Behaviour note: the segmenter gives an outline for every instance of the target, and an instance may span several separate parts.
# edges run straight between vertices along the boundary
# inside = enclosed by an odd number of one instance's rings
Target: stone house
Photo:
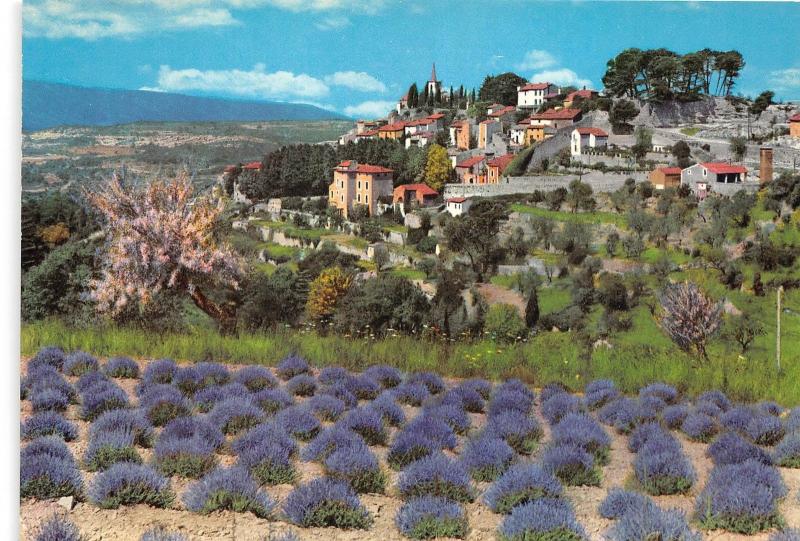
[[[383,197],[391,197],[393,185],[393,170],[379,166],[366,164],[359,164],[351,159],[340,163],[334,170],[333,181],[329,186],[329,205],[339,210],[346,219],[356,205],[365,205],[370,215],[375,215],[377,212],[379,199]]]

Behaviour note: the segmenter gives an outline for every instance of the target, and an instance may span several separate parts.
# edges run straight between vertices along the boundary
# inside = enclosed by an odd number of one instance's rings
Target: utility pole
[[[782,285],[777,288],[777,311],[776,315],[777,319],[776,330],[776,356],[778,372],[782,371],[781,370],[781,299],[783,291],[783,287]]]

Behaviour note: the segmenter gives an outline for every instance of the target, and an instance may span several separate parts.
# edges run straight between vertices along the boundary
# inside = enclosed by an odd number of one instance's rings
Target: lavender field
[[[690,400],[668,385],[652,383],[633,396],[623,396],[609,380],[590,382],[580,394],[571,394],[553,383],[534,389],[518,381],[446,380],[433,373],[402,373],[390,366],[374,366],[359,374],[331,366],[318,370],[298,356],[289,356],[273,367],[96,358],[87,353],[45,348],[22,362],[21,405],[21,515],[23,539],[146,539],[152,541],[190,539],[404,539],[599,540],[800,539],[800,447],[800,408],[789,410],[776,403],[738,404],[714,390]]]

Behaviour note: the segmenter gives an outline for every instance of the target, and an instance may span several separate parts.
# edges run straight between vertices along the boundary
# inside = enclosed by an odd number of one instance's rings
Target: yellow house
[[[391,198],[393,186],[393,170],[379,166],[358,163],[352,160],[340,162],[334,170],[333,181],[329,186],[329,205],[340,210],[343,216],[348,218],[355,205],[365,205],[368,209],[370,215],[375,215],[380,197],[387,197]]]
[[[546,137],[545,131],[548,126],[544,124],[531,124],[526,127],[525,138],[525,145],[527,146],[535,142],[543,141]]]
[[[404,134],[406,123],[401,121],[381,126],[378,130],[378,138],[383,139],[401,140],[404,138]]]

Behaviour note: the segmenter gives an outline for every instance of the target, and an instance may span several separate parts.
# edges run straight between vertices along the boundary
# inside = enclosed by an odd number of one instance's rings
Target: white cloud
[[[206,27],[221,27],[241,24],[232,11],[269,7],[298,12],[329,13],[316,26],[322,29],[337,29],[349,25],[348,13],[371,15],[383,10],[387,0],[113,0],[25,0],[23,7],[23,32],[26,37],[41,37],[53,39],[72,38],[91,40],[112,37],[129,37],[147,32]]]
[[[193,68],[174,70],[169,66],[160,66],[157,89],[176,92],[195,91],[229,94],[250,97],[285,100],[292,98],[301,98],[312,99],[327,96],[330,88],[322,81],[307,74],[296,74],[286,71],[267,72],[264,66],[260,64],[248,71],[236,69],[222,70],[201,70]]]
[[[592,87],[592,83],[589,79],[580,78],[577,73],[572,70],[564,68],[553,70],[546,70],[535,73],[530,80],[540,82],[550,82],[562,86],[574,86],[580,88],[584,86],[588,87]]]
[[[555,66],[557,62],[553,55],[547,51],[535,49],[527,52],[522,62],[516,65],[517,69],[525,71],[534,70],[538,70],[548,68]]]
[[[365,101],[359,104],[345,107],[344,112],[347,116],[361,118],[372,118],[384,116],[395,106],[395,102],[389,101],[384,101],[374,100],[372,101]]]
[[[354,90],[364,92],[377,92],[382,93],[386,91],[386,87],[384,83],[365,72],[345,71],[340,72],[336,72],[323,78],[326,83],[333,86],[341,86]]]
[[[787,68],[787,69],[772,71],[769,78],[770,84],[773,87],[778,90],[796,89],[800,88],[800,68]]]
[[[155,87],[141,86],[138,90],[142,91],[151,92],[158,92],[162,93],[166,91],[162,89]]]
[[[349,18],[345,16],[337,15],[327,17],[315,23],[316,28],[324,31],[331,30],[338,30],[346,27],[351,24]]]

